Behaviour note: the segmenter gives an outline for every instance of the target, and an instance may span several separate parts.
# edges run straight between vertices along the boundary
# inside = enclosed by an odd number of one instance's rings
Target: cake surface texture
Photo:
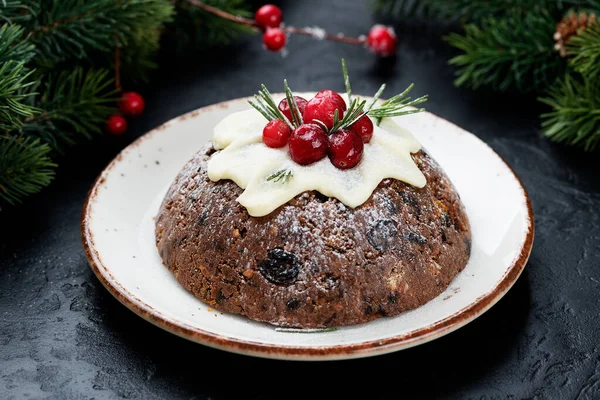
[[[428,183],[421,189],[394,179],[383,179],[365,203],[352,209],[337,200],[311,190],[302,193],[266,216],[252,217],[236,200],[244,190],[230,180],[211,181],[207,175],[207,162],[215,150],[207,143],[182,170],[168,191],[156,218],[156,239],[160,257],[182,286],[215,309],[246,316],[251,319],[285,327],[319,328],[359,324],[384,316],[392,316],[420,306],[442,293],[454,278],[466,265],[470,255],[471,237],[468,220],[459,196],[446,175],[433,159],[423,150],[411,155]]]

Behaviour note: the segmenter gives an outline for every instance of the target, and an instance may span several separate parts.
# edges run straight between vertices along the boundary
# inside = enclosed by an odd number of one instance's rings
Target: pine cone
[[[593,24],[598,22],[596,14],[592,12],[587,13],[585,12],[571,12],[564,17],[557,25],[555,34],[553,36],[556,42],[555,47],[563,58],[567,55],[566,45],[572,37],[577,35],[580,30],[584,29]]]

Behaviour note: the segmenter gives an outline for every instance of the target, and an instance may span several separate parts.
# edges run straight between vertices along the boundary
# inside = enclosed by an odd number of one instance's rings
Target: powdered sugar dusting
[[[313,37],[319,40],[321,40],[325,39],[326,33],[326,31],[322,28],[315,26],[311,27],[307,27],[303,28],[304,31],[308,33]]]
[[[425,177],[413,161],[411,154],[419,151],[421,147],[414,137],[390,118],[384,119],[379,127],[375,127],[373,138],[365,147],[362,161],[354,168],[347,170],[336,169],[327,157],[308,166],[300,166],[290,159],[287,147],[276,149],[270,148],[262,143],[262,130],[265,124],[264,118],[255,109],[232,114],[227,117],[214,129],[214,147],[221,150],[212,156],[208,164],[208,175],[211,180],[229,179],[245,190],[237,200],[245,207],[251,216],[265,216],[302,192],[315,190],[326,196],[339,199],[346,207],[354,208],[364,203],[383,179],[392,178],[403,181],[417,187],[423,187],[426,182]],[[285,181],[267,180],[269,176],[282,170],[290,170],[291,176]]]

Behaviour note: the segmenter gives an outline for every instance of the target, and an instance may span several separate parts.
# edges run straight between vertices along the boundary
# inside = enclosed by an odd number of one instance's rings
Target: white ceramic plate
[[[82,223],[82,237],[90,265],[104,286],[127,307],[150,322],[177,335],[212,347],[244,354],[273,358],[312,360],[356,358],[385,353],[406,348],[432,340],[461,327],[486,311],[506,293],[521,273],[529,256],[533,240],[533,216],[528,196],[516,175],[495,152],[475,136],[428,112],[402,117],[401,124],[409,128],[433,157],[439,162],[454,183],[465,205],[472,229],[472,254],[467,266],[441,295],[419,308],[394,317],[380,319],[361,325],[342,328],[333,332],[307,333],[280,332],[270,325],[251,321],[244,317],[221,313],[210,308],[180,286],[173,276],[162,263],[155,245],[154,218],[167,189],[182,167],[204,143],[211,139],[213,127],[227,114],[248,108],[247,99],[237,99],[200,109],[170,121],[140,138],[120,153],[100,175],[90,192],[84,208]]]

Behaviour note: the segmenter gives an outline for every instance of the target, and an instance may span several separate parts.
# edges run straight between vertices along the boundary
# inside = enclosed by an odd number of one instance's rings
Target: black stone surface
[[[541,109],[534,98],[468,91],[452,87],[453,71],[445,62],[453,54],[440,39],[443,29],[432,26],[424,27],[409,23],[397,26],[400,42],[398,59],[380,62],[360,48],[293,36],[286,59],[262,50],[259,36],[245,39],[233,46],[204,53],[197,61],[165,62],[154,81],[143,92],[147,100],[147,111],[124,138],[105,137],[83,145],[63,161],[54,185],[17,208],[4,209],[0,215],[0,399],[75,399],[94,398],[175,399],[361,398],[368,399],[415,398],[484,399],[600,399],[600,161],[597,154],[588,154],[549,143],[540,137],[538,115]],[[430,93],[427,109],[475,133],[504,157],[523,180],[533,202],[537,230],[532,256],[522,276],[507,296],[480,318],[456,332],[428,344],[394,354],[344,362],[306,363],[275,361],[240,356],[206,348],[171,335],[142,320],[117,302],[101,285],[88,266],[80,242],[79,219],[85,196],[98,173],[122,148],[149,129],[183,113],[219,101],[253,94],[261,82],[277,89],[285,76],[295,90],[341,89],[339,57],[347,58],[356,93],[373,94],[383,79],[389,83],[388,93],[394,93],[415,81],[417,94]],[[368,1],[321,1],[283,2],[287,22],[295,25],[316,24],[330,31],[357,35],[367,31],[373,22]]]

